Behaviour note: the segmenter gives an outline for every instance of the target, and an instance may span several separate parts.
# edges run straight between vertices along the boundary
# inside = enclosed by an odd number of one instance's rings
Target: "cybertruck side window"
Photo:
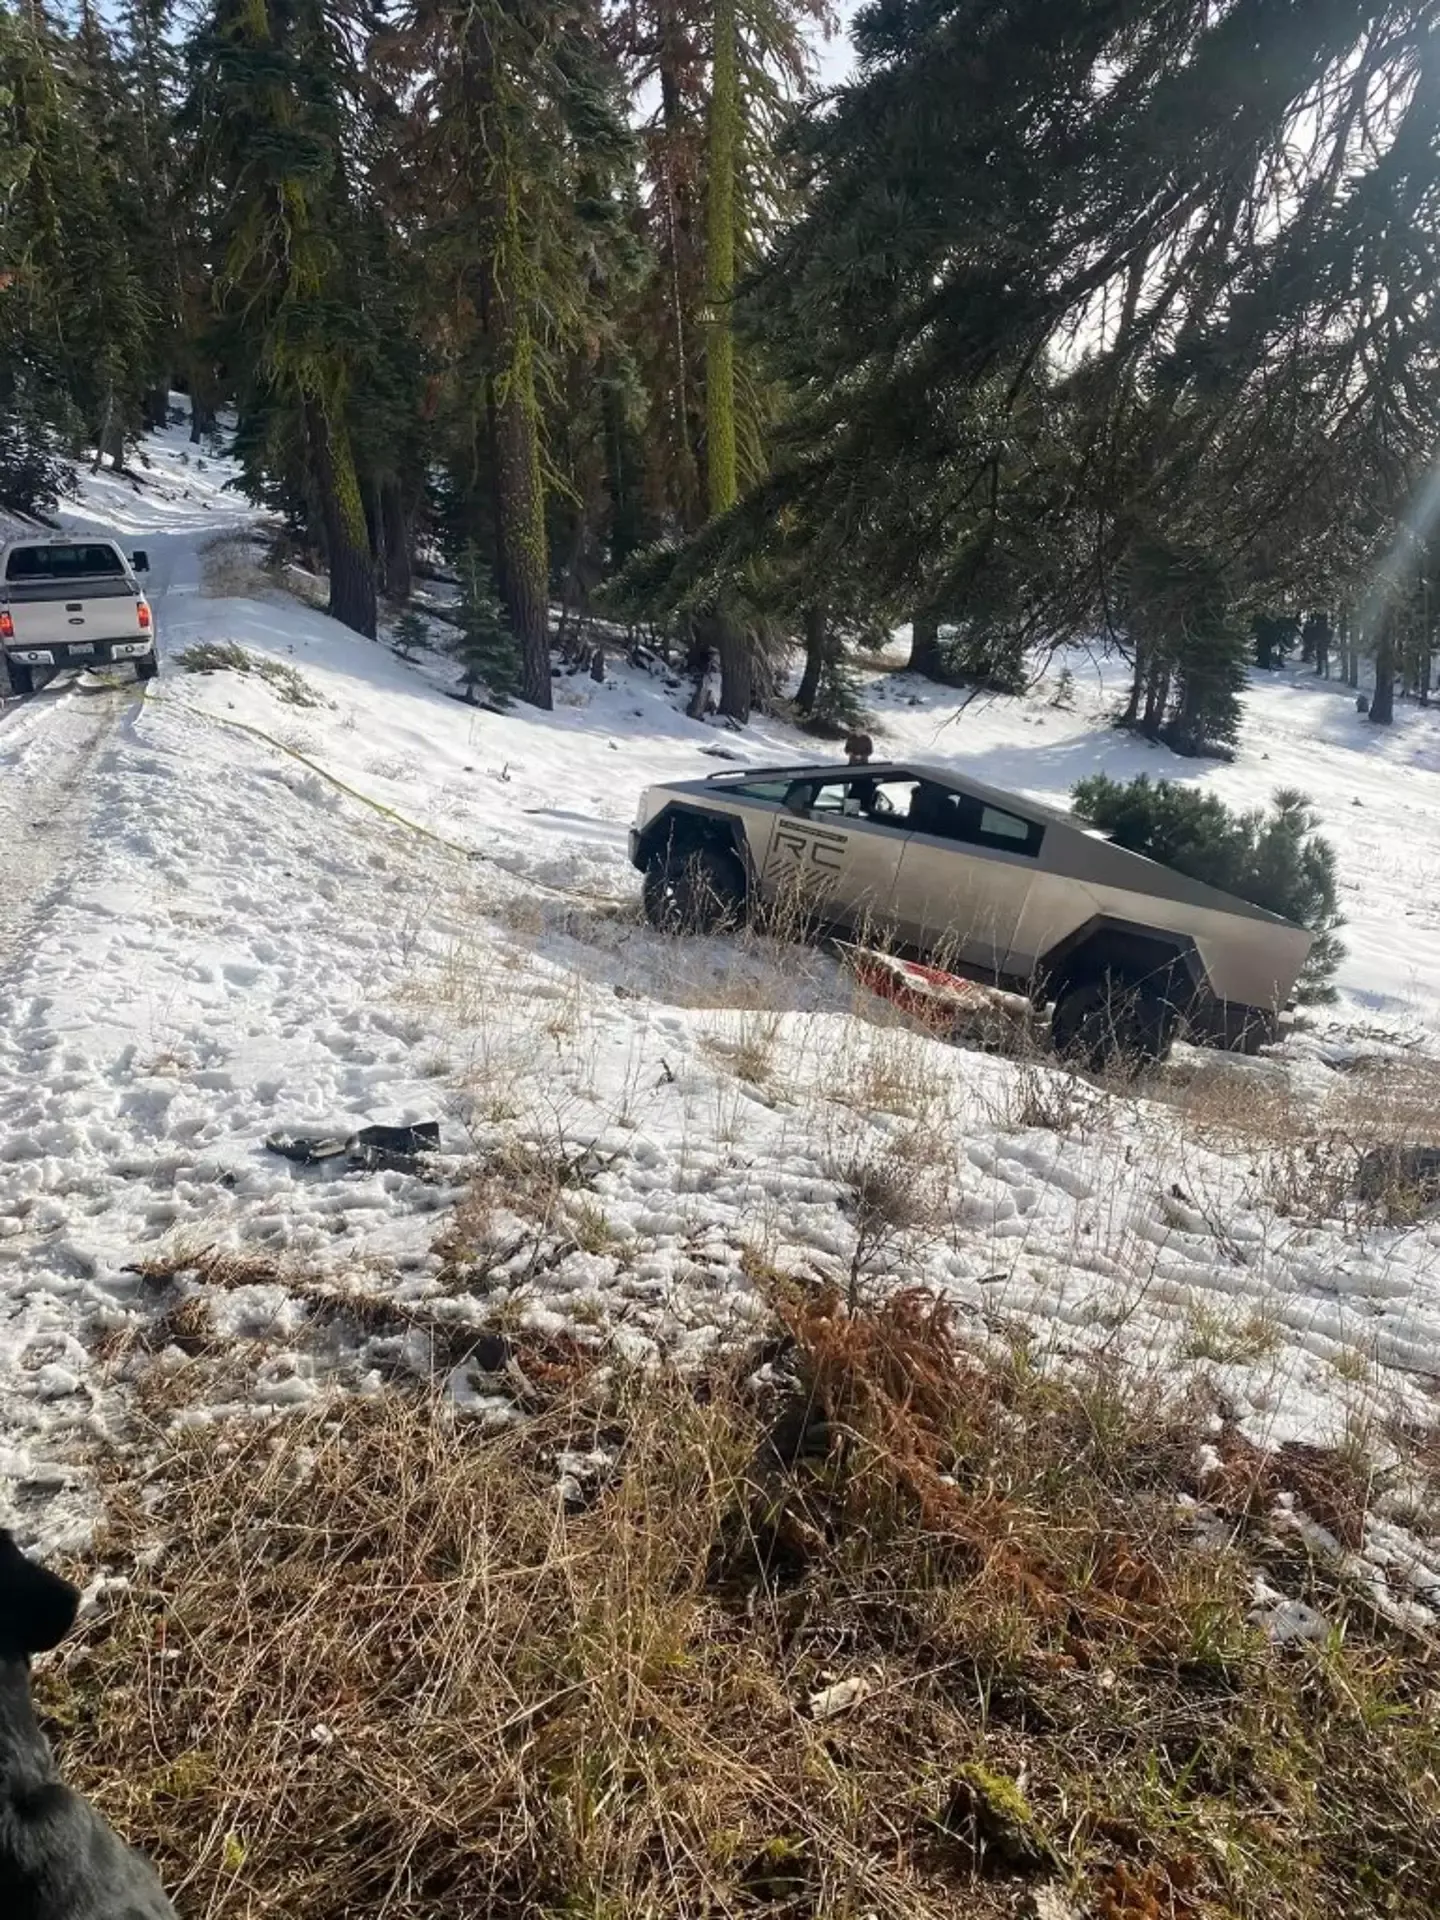
[[[789,780],[757,781],[725,786],[722,791],[754,799],[779,803],[784,802],[792,784]]]
[[[790,810],[815,816],[838,817],[906,831],[916,780],[906,777],[882,777],[860,774],[830,781],[798,783],[786,796],[786,805]]]
[[[1044,838],[1045,826],[971,796],[924,781],[917,784],[908,822],[911,830],[962,844],[982,847],[1031,858],[1038,856]]]
[[[978,835],[981,844],[1007,847],[1017,852],[1032,856],[1038,854],[1044,835],[1043,826],[986,804],[981,805]]]

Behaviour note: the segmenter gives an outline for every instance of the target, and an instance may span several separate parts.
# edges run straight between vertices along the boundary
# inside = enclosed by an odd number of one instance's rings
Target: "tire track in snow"
[[[40,937],[46,911],[63,893],[75,861],[90,833],[94,803],[92,770],[132,692],[126,689],[39,702],[0,733],[0,982],[33,938]]]
[[[95,805],[93,772],[121,714],[144,697],[145,686],[139,682],[104,692],[69,687],[57,695],[32,696],[0,722],[0,990],[19,957],[37,936],[48,911],[63,897],[76,860],[89,836]],[[154,570],[146,590],[158,622],[168,611],[172,588],[181,596],[197,592],[200,575],[199,536],[162,532],[151,537]]]

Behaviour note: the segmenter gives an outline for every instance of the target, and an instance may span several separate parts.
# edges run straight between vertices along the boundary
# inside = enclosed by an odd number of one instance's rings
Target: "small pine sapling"
[[[407,609],[395,623],[395,648],[402,658],[409,660],[415,658],[419,651],[429,645],[429,626],[424,617],[414,609]]]
[[[465,691],[472,699],[479,688],[496,704],[505,705],[519,693],[521,682],[521,650],[493,589],[489,569],[476,551],[468,546],[459,558],[458,573],[460,594],[457,609],[459,626],[449,650],[463,666]]]

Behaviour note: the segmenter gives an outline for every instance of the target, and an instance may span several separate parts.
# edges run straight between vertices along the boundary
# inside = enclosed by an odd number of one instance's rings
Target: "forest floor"
[[[304,576],[268,571],[227,465],[174,430],[148,443],[137,479],[87,476],[68,517],[150,547],[164,672],[147,693],[49,692],[0,718],[6,897],[0,915],[0,1515],[28,1544],[110,1570],[87,1635],[45,1683],[68,1756],[129,1832],[157,1849],[188,1913],[409,1913],[940,1913],[963,1880],[981,1913],[1421,1912],[1434,1876],[1440,1327],[1440,1219],[1355,1184],[1370,1146],[1440,1141],[1440,719],[1414,708],[1371,730],[1347,690],[1289,671],[1256,681],[1233,765],[1187,763],[1113,732],[1106,669],[1074,655],[1027,698],[969,700],[877,666],[867,692],[880,751],[931,757],[1048,801],[1089,772],[1168,774],[1248,805],[1301,786],[1336,846],[1348,923],[1339,998],[1256,1061],[1184,1049],[1142,1086],[1093,1084],[1045,1060],[946,1044],[867,993],[831,955],[752,937],[672,942],[644,925],[624,837],[644,785],[722,765],[816,758],[816,743],[772,718],[737,733],[684,717],[685,690],[658,668],[561,675],[552,715],[469,707],[438,654],[408,661],[329,622]],[[441,1150],[413,1167],[295,1166],[266,1137],[438,1120]],[[320,1573],[379,1608],[342,1644],[314,1631]],[[366,1882],[314,1849],[304,1874],[285,1838],[335,1830]],[[487,1620],[459,1660],[455,1584]],[[342,1775],[385,1814],[324,1801]],[[410,1868],[403,1819],[428,1836]]]

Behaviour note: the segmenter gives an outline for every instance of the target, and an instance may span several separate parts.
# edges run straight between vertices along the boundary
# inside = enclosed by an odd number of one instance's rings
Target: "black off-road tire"
[[[1097,1074],[1112,1071],[1138,1072],[1167,1058],[1180,1020],[1177,1011],[1158,990],[1112,972],[1074,982],[1059,993],[1052,1016],[1051,1032],[1053,1049],[1064,1059],[1083,1070]]]
[[[138,682],[144,682],[155,679],[159,672],[159,663],[158,654],[153,653],[136,661],[136,673]]]
[[[1280,1021],[1276,1014],[1257,1009],[1247,1009],[1230,1041],[1229,1050],[1253,1057],[1257,1055],[1266,1047],[1276,1044],[1280,1037]]]
[[[0,655],[0,699],[25,696],[33,691],[33,678],[31,668]]]
[[[657,854],[646,868],[643,887],[643,906],[649,924],[667,933],[708,934],[727,930],[741,924],[745,907],[745,878],[735,857],[719,848],[700,846]]]

